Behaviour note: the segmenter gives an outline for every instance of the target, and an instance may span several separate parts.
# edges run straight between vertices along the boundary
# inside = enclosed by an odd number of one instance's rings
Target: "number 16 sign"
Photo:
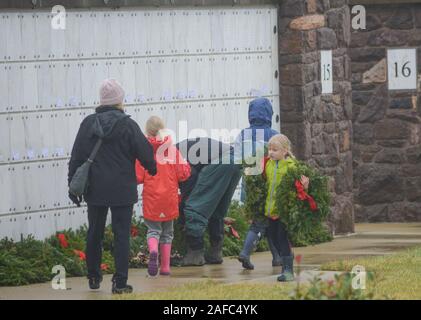
[[[387,51],[388,69],[388,82],[389,90],[417,89],[417,77],[416,54],[416,49],[390,49]]]

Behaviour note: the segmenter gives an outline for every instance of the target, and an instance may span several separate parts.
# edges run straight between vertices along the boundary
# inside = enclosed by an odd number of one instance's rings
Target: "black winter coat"
[[[233,157],[233,147],[220,141],[205,137],[198,137],[200,138],[187,139],[179,142],[176,146],[187,161],[191,167],[191,174],[188,180],[179,184],[181,193],[181,198],[183,202],[186,200],[194,188],[201,170],[207,165],[214,163],[221,163],[222,156],[228,153]],[[200,152],[206,151],[204,155]]]
[[[68,181],[70,182],[77,168],[87,160],[99,138],[103,137],[103,142],[95,158],[90,170],[88,191],[83,195],[85,200],[89,205],[106,206],[125,206],[135,204],[138,200],[137,184],[135,170],[135,160],[138,159],[144,168],[152,175],[156,175],[156,164],[153,153],[153,149],[136,122],[115,106],[101,106],[96,109],[96,113],[88,116],[82,121],[74,143],[69,164]]]

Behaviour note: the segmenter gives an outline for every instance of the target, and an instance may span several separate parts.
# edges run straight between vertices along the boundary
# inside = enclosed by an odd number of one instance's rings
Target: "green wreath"
[[[330,194],[328,188],[328,178],[318,173],[315,169],[300,161],[296,161],[296,166],[287,171],[276,191],[276,195],[275,204],[280,213],[280,219],[286,226],[290,240],[294,246],[305,246],[332,240],[332,236],[326,225],[327,218],[330,212]],[[317,209],[313,211],[310,207],[310,202],[306,200],[301,200],[296,196],[298,194],[295,183],[303,175],[307,176],[310,181],[309,187],[306,193],[313,198],[317,205]]]
[[[245,191],[246,197],[244,203],[244,207],[247,218],[253,220],[261,220],[266,219],[264,215],[267,192],[266,180],[264,178],[262,174],[256,175],[247,175],[243,174],[243,178],[245,182]]]
[[[296,166],[289,169],[283,178],[276,191],[275,205],[280,213],[280,219],[285,225],[291,242],[293,246],[305,246],[315,244],[332,240],[332,236],[326,225],[327,218],[330,212],[330,194],[328,190],[328,178],[320,174],[314,169],[301,161],[297,161]],[[245,211],[248,218],[254,219],[265,219],[264,213],[267,193],[266,181],[262,175],[256,175],[248,176],[244,175],[246,196],[245,204]],[[303,175],[307,176],[310,181],[309,187],[306,193],[313,198],[317,205],[317,210],[311,210],[309,202],[298,198],[295,183]]]

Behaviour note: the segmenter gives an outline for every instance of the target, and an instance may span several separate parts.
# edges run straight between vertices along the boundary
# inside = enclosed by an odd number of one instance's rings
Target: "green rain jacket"
[[[276,193],[276,189],[279,185],[283,177],[290,168],[295,167],[295,160],[291,158],[286,158],[288,159],[276,161],[271,159],[268,160],[265,167],[265,173],[267,180],[267,185],[268,189],[265,207],[265,216],[271,218],[278,218],[280,213],[276,207],[275,202]]]

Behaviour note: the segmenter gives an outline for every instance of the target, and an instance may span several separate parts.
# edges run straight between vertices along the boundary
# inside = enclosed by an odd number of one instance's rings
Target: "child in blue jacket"
[[[272,124],[273,108],[270,102],[267,98],[260,97],[251,101],[249,105],[248,117],[250,126],[242,130],[235,143],[235,149],[236,159],[241,158],[243,162],[251,157],[255,157],[259,151],[263,153],[264,148],[271,137],[279,133],[275,130],[271,128]],[[254,267],[250,260],[250,255],[260,239],[264,237],[267,232],[268,225],[262,221],[254,220],[251,225],[248,232],[241,252],[238,259],[242,264],[243,268],[252,270]],[[282,260],[271,239],[268,238],[269,246],[273,257],[272,266],[281,266]],[[241,191],[241,201],[244,202],[245,196],[245,188],[243,179]]]

